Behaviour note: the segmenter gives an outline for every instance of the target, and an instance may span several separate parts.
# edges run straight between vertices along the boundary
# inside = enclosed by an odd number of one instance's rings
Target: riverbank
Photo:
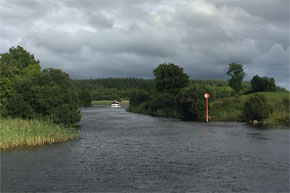
[[[214,101],[209,103],[209,113],[212,119],[216,121],[244,121],[243,110],[245,102],[255,93],[251,94],[245,95],[218,99]],[[259,94],[265,96],[267,102],[271,105],[273,110],[269,117],[261,122],[262,124],[267,125],[279,125],[290,126],[289,107],[289,92],[259,92]]]
[[[222,98],[213,101],[209,100],[209,116],[211,121],[225,121],[244,122],[245,120],[243,113],[244,105],[247,100],[256,93],[252,93],[252,94],[237,96]],[[289,110],[290,109],[289,102],[289,92],[259,92],[258,94],[265,96],[266,100],[271,106],[273,110],[269,117],[258,124],[269,125],[278,125],[290,127],[290,123]],[[177,112],[171,110],[172,114],[158,113],[158,111],[155,113],[146,108],[146,104],[142,104],[138,106],[129,106],[127,111],[134,113],[142,114],[146,114],[154,116],[169,117],[176,118],[180,118]]]
[[[61,142],[74,139],[80,136],[79,131],[72,127],[66,127],[61,125],[57,125],[50,122],[37,120],[26,120],[20,119],[2,118],[0,128],[0,149],[9,149],[17,147],[32,146],[37,146],[52,143]]]
[[[112,100],[101,100],[97,101],[93,101],[91,102],[93,106],[94,105],[111,105],[112,104]],[[119,101],[120,105],[129,105],[129,100],[121,100],[123,101]]]

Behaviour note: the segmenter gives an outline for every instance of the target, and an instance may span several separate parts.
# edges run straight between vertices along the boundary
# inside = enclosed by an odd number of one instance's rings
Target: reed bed
[[[29,120],[6,118],[2,118],[0,128],[0,149],[9,149],[17,147],[32,146],[37,146],[45,144],[52,143],[60,142],[74,139],[80,136],[79,131],[72,127],[66,127],[61,125],[57,125],[52,123],[48,121],[36,120]]]

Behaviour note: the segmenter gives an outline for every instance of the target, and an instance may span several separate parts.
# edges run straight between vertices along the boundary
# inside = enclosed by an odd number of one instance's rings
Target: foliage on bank
[[[241,65],[232,63],[227,73],[232,77],[227,84],[225,81],[217,81],[205,80],[207,81],[196,80],[188,81],[188,76],[183,71],[183,69],[173,64],[161,64],[153,71],[155,76],[153,90],[138,90],[132,94],[128,111],[156,116],[179,118],[185,120],[205,120],[205,104],[204,93],[210,93],[210,106],[209,110],[211,119],[221,121],[247,121],[252,120],[262,121],[268,124],[278,124],[289,125],[289,92],[270,92],[259,95],[251,94],[243,95],[243,93],[252,93],[257,87],[257,81],[245,82],[241,82],[245,74]],[[272,78],[263,77],[261,80],[263,89],[274,91],[283,90],[276,87],[274,79]],[[276,100],[280,95],[283,95],[282,99]],[[253,78],[257,79],[258,75]]]
[[[246,95],[237,96],[218,99],[210,102],[209,108],[212,119],[218,121],[245,121],[256,120],[261,121],[265,124],[280,125],[290,126],[290,112],[289,99],[290,93],[285,91],[283,92],[264,92],[254,93]]]
[[[256,94],[254,95],[249,97],[249,98],[244,105],[243,114],[245,118],[247,121],[251,121],[253,122],[254,120],[261,121],[267,119],[272,112],[273,112],[273,108],[266,100],[265,96],[263,95]]]
[[[80,118],[80,112],[78,109],[80,103],[78,93],[67,74],[58,69],[48,69],[40,70],[40,62],[34,58],[35,57],[20,46],[10,48],[8,53],[4,53],[0,54],[1,79],[0,86],[0,93],[1,97],[0,104],[0,112],[2,117],[14,117],[26,119],[47,119],[52,121],[57,124],[72,125],[76,125]]]
[[[183,71],[183,69],[174,64],[161,64],[153,71],[155,76],[154,83],[154,91],[138,90],[133,94],[130,100],[130,105],[128,109],[131,112],[147,114],[157,116],[180,118],[184,120],[203,120],[205,111],[204,106],[204,93],[209,92],[212,99],[233,96],[235,93],[233,89],[225,85],[225,82],[221,81],[219,82],[220,86],[213,85],[209,85],[206,83],[212,81],[198,81],[196,80],[190,81],[187,75]]]
[[[4,149],[17,147],[41,145],[47,143],[52,143],[72,139],[78,136],[79,132],[71,126],[76,126],[80,119],[79,103],[79,98],[77,90],[67,74],[58,69],[49,68],[41,71],[40,62],[34,58],[34,55],[30,53],[20,46],[15,47],[11,47],[7,53],[0,53],[0,60],[1,75],[0,84],[0,113],[1,117],[0,142],[0,148]]]
[[[14,96],[13,94],[8,101],[9,103],[7,108],[10,116],[13,117],[20,117],[24,119],[34,119],[40,118],[49,119],[57,124],[74,125],[80,121],[79,102],[78,94],[76,89],[71,82],[68,75],[57,69],[45,69],[42,73],[32,78],[23,80],[15,84]]]
[[[10,118],[2,118],[0,126],[0,149],[8,149],[17,147],[34,146],[65,141],[69,140],[74,139],[80,136],[79,131],[72,127],[67,127],[60,125],[55,124],[50,121],[32,120],[25,120],[18,118],[14,119]]]

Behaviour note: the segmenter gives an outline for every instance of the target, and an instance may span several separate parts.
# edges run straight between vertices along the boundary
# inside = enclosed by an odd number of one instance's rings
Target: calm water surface
[[[82,109],[82,119],[80,123],[81,139],[69,142],[49,145],[35,148],[27,148],[1,152],[1,192],[289,192],[289,130],[285,129],[262,130],[254,128],[242,123],[206,123],[186,122],[165,118],[157,118],[143,115],[139,115],[126,112],[124,108],[118,109],[112,109],[108,107],[93,107]]]

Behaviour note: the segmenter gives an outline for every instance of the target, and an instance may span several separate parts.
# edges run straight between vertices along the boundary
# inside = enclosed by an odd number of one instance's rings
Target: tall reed
[[[45,144],[58,142],[70,140],[80,136],[79,131],[72,127],[67,127],[60,125],[53,124],[52,122],[39,120],[27,120],[11,118],[2,118],[0,128],[0,149],[8,149],[17,147],[30,146],[36,146]]]

